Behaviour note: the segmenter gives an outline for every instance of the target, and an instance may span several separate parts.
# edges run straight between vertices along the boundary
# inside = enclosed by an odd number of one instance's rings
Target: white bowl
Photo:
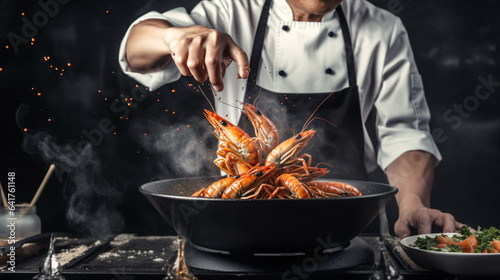
[[[500,276],[500,253],[468,253],[446,252],[433,251],[421,249],[410,246],[413,245],[417,238],[426,236],[433,237],[441,235],[441,233],[437,234],[427,234],[411,236],[403,239],[399,242],[406,253],[417,265],[430,270],[440,270],[454,275],[473,276]],[[452,236],[457,235],[456,233],[445,233],[445,235]]]

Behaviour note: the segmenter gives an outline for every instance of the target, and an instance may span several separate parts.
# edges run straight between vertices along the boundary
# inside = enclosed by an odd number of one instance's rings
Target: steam
[[[131,132],[147,153],[155,155],[159,169],[163,171],[157,179],[168,177],[203,176],[208,175],[218,175],[213,161],[217,156],[211,145],[218,141],[212,133],[213,130],[210,124],[202,116],[191,116],[184,121],[175,123],[173,126],[165,119],[144,118],[136,120],[132,126]]]
[[[97,238],[101,238],[113,233],[119,233],[124,225],[123,217],[117,209],[123,197],[122,193],[114,186],[105,180],[102,170],[101,160],[90,143],[83,140],[77,143],[59,144],[52,135],[44,131],[30,133],[24,132],[23,148],[27,153],[40,156],[47,165],[52,163],[56,165],[55,173],[60,182],[63,182],[64,188],[63,194],[67,204],[66,218],[70,227],[79,234]],[[18,126],[23,115],[30,110],[27,106],[22,106],[18,111]]]

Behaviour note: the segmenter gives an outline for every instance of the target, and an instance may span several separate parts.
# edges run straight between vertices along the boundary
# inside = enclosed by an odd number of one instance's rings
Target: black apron
[[[353,50],[349,31],[345,17],[340,4],[336,10],[340,21],[345,47],[349,87],[336,92],[329,96],[331,92],[321,93],[305,93],[295,94],[270,92],[264,89],[259,88],[256,84],[257,73],[261,59],[262,48],[267,26],[267,22],[271,0],[266,0],[257,28],[250,63],[250,73],[247,84],[244,103],[253,103],[256,97],[255,106],[270,118],[276,126],[280,134],[280,142],[292,137],[295,133],[299,133],[307,120],[316,109],[314,116],[329,121],[315,120],[307,127],[317,130],[315,136],[310,140],[309,145],[302,152],[312,155],[312,165],[314,166],[318,163],[325,163],[333,166],[322,166],[331,170],[327,177],[342,179],[368,180],[368,177],[364,162],[364,141],[363,124],[360,111],[359,95],[356,78]],[[241,116],[238,126],[244,129],[248,134],[253,134],[253,128],[247,117]],[[300,69],[280,69],[280,78],[286,79],[286,71],[300,71]],[[325,69],[325,77],[320,78],[328,78],[334,75],[334,71],[330,69]],[[306,59],[304,58],[289,58],[293,59]],[[318,108],[322,101],[325,102]]]

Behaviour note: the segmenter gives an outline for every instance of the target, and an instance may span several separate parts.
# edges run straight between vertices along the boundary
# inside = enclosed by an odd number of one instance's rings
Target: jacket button
[[[285,25],[283,25],[282,28],[282,30],[287,31],[291,30],[290,29],[289,26]]]
[[[331,31],[328,33],[329,38],[330,37],[336,37],[337,35],[335,32]]]
[[[287,76],[286,72],[282,70],[281,69],[278,73],[280,76],[285,77]]]
[[[335,70],[334,72],[331,68],[327,68],[325,71],[326,74],[334,75],[335,74]]]

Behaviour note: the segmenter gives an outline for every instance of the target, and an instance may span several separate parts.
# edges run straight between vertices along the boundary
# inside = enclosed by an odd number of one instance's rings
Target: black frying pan
[[[201,188],[209,185],[221,177],[201,177],[197,178],[171,179],[147,183],[141,186],[140,190],[151,202],[177,233],[198,247],[235,254],[309,252],[346,245],[373,221],[380,211],[397,192],[396,188],[390,185],[370,182],[343,180],[336,181],[348,183],[358,188],[364,195],[357,197],[299,199],[289,199],[255,200],[194,198],[189,196]]]

